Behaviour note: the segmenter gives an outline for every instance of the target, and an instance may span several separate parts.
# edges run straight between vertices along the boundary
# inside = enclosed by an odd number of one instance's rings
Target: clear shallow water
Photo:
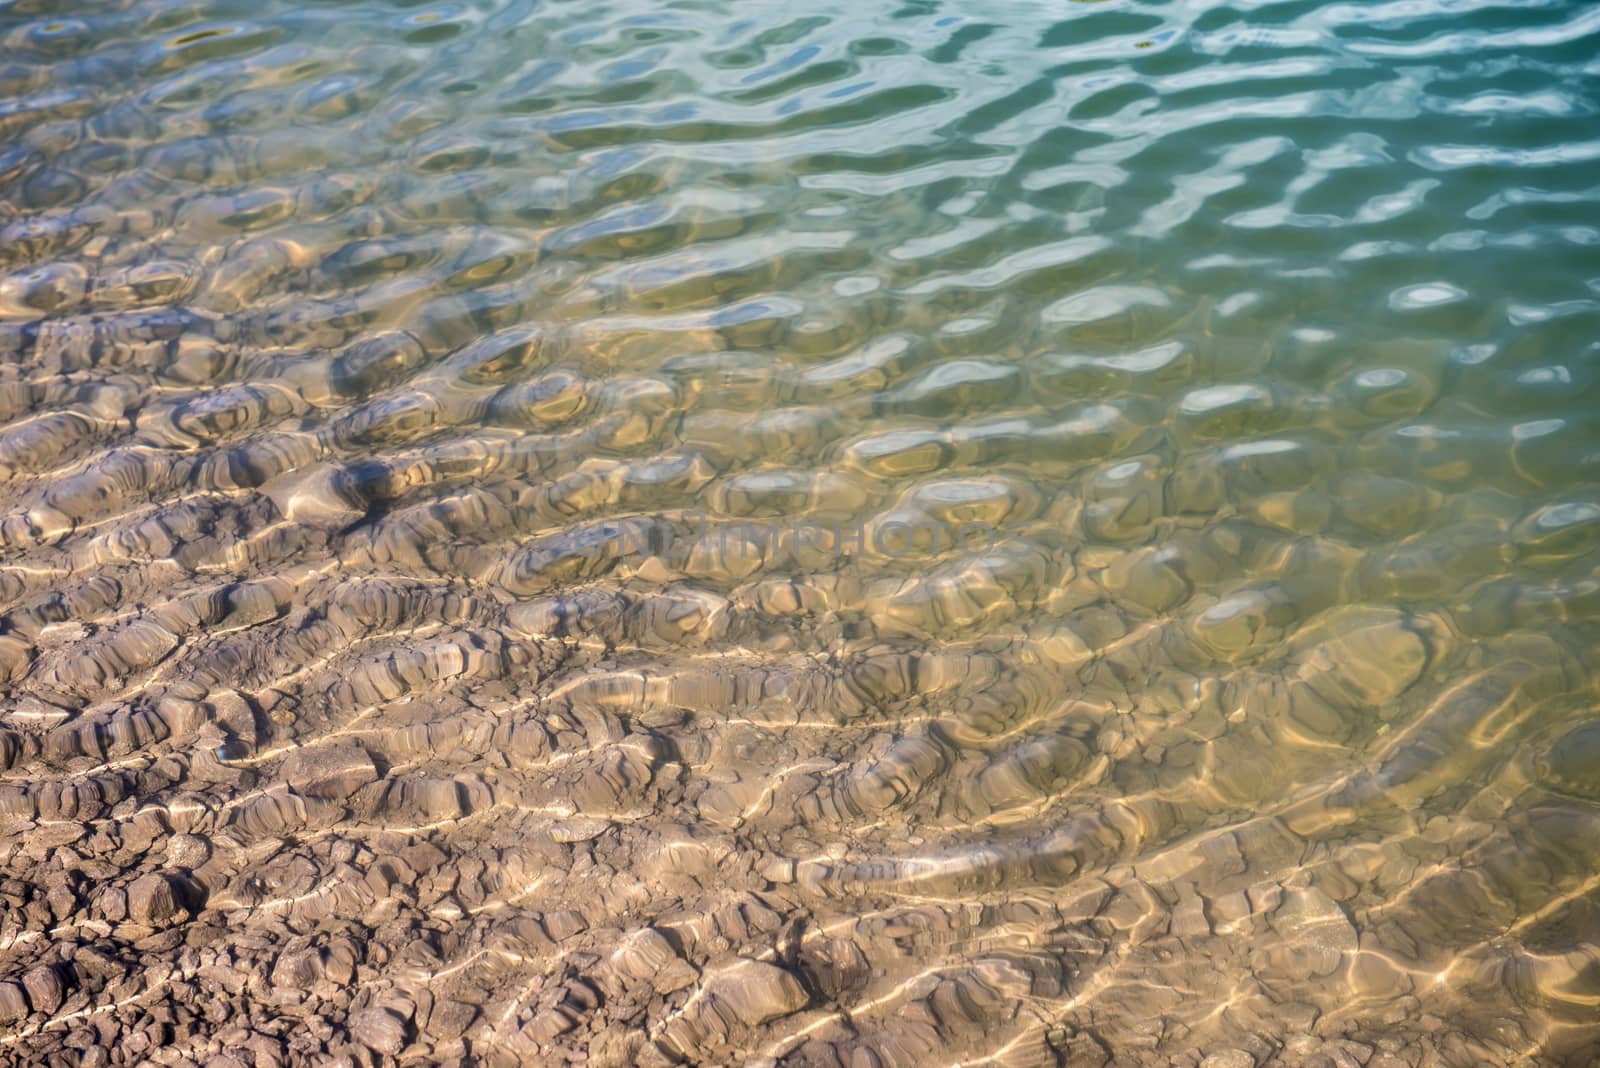
[[[1592,1064],[1600,1055],[1600,727],[1595,726],[1597,423],[1597,10],[1584,4],[588,4],[140,3],[67,12],[39,2],[0,6],[0,599],[0,862],[0,1049],[19,1064],[96,1046],[103,1063],[376,1054],[503,1063],[1070,1064]]]

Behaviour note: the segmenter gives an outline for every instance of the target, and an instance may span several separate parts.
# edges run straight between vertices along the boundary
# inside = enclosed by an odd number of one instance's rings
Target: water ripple
[[[443,3],[15,0],[0,8],[0,1046],[16,1063],[172,1061],[856,1065],[1590,1065],[1600,1058],[1600,737],[1594,719],[1600,504],[1593,55],[1600,10],[1570,2],[1180,2],[771,4],[449,0]]]

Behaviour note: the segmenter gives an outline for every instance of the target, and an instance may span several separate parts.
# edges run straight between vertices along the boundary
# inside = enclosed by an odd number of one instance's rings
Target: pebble
[[[377,769],[370,755],[359,746],[320,746],[296,750],[288,756],[281,770],[282,777],[294,791],[304,797],[344,801],[362,787],[379,779]]]
[[[1570,731],[1555,742],[1546,759],[1549,779],[1556,788],[1571,795],[1600,802],[1600,723],[1590,723]]]
[[[740,1022],[752,1027],[799,1010],[807,1004],[809,999],[800,983],[791,973],[774,965],[750,959],[738,959],[709,974],[703,983],[706,993],[730,1009]]]
[[[16,982],[0,982],[0,1024],[14,1023],[27,1017],[30,1011],[29,1002],[22,985]]]
[[[130,918],[136,923],[154,927],[163,927],[177,919],[182,908],[178,894],[171,879],[161,874],[150,874],[141,877],[129,885],[127,893],[127,905]]]
[[[210,855],[210,847],[204,838],[193,835],[180,834],[172,837],[167,846],[167,862],[171,867],[185,869],[194,869],[204,864]]]
[[[14,274],[0,277],[0,316],[32,317],[69,312],[84,301],[88,283],[87,271],[80,265],[73,263],[55,263],[35,266]]]
[[[388,1010],[374,1008],[355,1013],[350,1017],[349,1032],[354,1039],[374,1051],[392,1056],[398,1054],[406,1045],[406,1030],[404,1022]]]
[[[1227,1050],[1208,1055],[1201,1063],[1200,1068],[1255,1068],[1256,1064],[1255,1058],[1242,1050]]]
[[[59,1008],[65,999],[66,987],[59,969],[51,965],[39,965],[24,973],[23,984],[29,1002],[35,1011],[51,1014]]]

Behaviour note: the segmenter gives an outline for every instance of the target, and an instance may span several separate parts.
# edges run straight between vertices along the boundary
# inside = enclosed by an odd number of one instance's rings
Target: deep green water
[[[907,1065],[1592,1065],[1600,1061],[1600,555],[1600,6],[1573,2],[525,3],[45,2],[0,3],[0,956],[0,1058],[258,1058],[392,1057],[414,1063]]]

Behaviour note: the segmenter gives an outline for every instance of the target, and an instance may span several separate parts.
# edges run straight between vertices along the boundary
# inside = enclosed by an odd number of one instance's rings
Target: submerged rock
[[[23,986],[27,994],[27,999],[35,1011],[50,1014],[55,1012],[62,1004],[65,999],[66,987],[60,967],[50,965],[41,965],[28,970],[23,977]]]
[[[355,1013],[350,1019],[349,1028],[352,1038],[376,1052],[392,1056],[397,1055],[406,1045],[406,1023],[388,1010],[374,1008]]]
[[[319,746],[297,750],[286,758],[281,773],[284,780],[294,791],[304,797],[334,800],[345,800],[362,787],[379,779],[377,769],[370,755],[359,746]]]
[[[749,959],[740,959],[726,964],[707,975],[702,986],[706,995],[727,1008],[737,1020],[747,1026],[756,1026],[774,1018],[796,1012],[807,1004],[808,998],[802,986],[791,973],[774,965]]]
[[[1591,723],[1574,729],[1556,741],[1545,758],[1545,766],[1548,780],[1553,787],[1565,793],[1600,803],[1600,723]]]
[[[136,880],[127,888],[127,906],[129,917],[136,923],[157,927],[163,927],[182,918],[185,909],[181,902],[179,891],[172,879],[162,874],[150,874]]]
[[[5,981],[0,983],[0,1024],[11,1024],[26,1018],[31,1009],[23,986],[18,982]]]

